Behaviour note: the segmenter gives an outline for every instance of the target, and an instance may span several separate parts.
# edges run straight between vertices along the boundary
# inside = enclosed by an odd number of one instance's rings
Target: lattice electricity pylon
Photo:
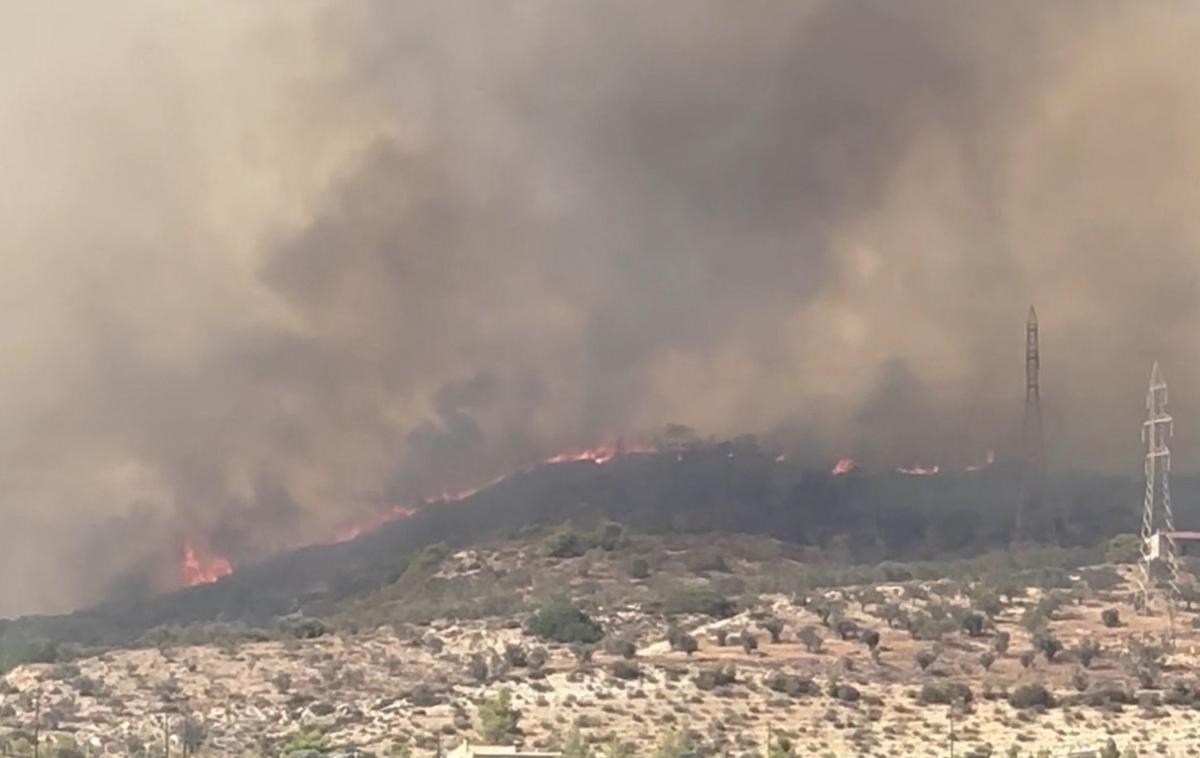
[[[1173,418],[1165,411],[1168,399],[1167,387],[1156,361],[1152,369],[1147,397],[1147,420],[1143,423],[1142,438],[1146,447],[1144,500],[1141,535],[1142,539],[1140,569],[1138,579],[1138,606],[1144,612],[1149,613],[1155,589],[1152,564],[1156,558],[1161,558],[1166,566],[1168,589],[1165,601],[1167,613],[1173,618],[1176,601],[1180,598],[1178,561],[1174,535],[1175,530],[1169,485],[1170,451],[1166,441],[1173,433]],[[1161,519],[1155,517],[1161,510]]]
[[[1039,385],[1040,364],[1039,345],[1039,329],[1036,311],[1031,304],[1026,325],[1025,384],[1025,401],[1023,423],[1023,463],[1021,495],[1017,507],[1013,543],[1021,543],[1025,540],[1026,519],[1040,515],[1045,485],[1045,447]]]

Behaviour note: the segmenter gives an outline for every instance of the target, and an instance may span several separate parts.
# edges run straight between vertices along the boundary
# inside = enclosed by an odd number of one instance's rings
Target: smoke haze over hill
[[[222,1],[180,8],[130,0],[114,4],[30,3],[0,10],[0,146],[7,186],[0,212],[5,371],[0,374],[0,614],[78,607],[115,590],[172,587],[182,539],[240,561],[326,537],[363,514],[489,480],[563,450],[642,436],[675,421],[709,435],[766,434],[793,458],[824,466],[845,455],[874,466],[975,463],[992,448],[1012,457],[1020,421],[1024,311],[1032,301],[1042,317],[1043,393],[1051,465],[1138,475],[1140,415],[1150,361],[1160,360],[1173,390],[1178,468],[1196,470],[1200,367],[1196,346],[1200,176],[1200,11],[1181,3],[780,2],[751,5],[710,2],[302,2],[273,7]]]

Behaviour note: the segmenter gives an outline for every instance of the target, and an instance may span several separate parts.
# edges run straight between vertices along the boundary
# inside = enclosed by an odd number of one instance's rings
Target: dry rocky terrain
[[[1008,572],[968,581],[905,579],[830,587],[805,587],[803,559],[766,540],[697,538],[671,544],[626,542],[620,549],[511,541],[473,550],[420,556],[394,586],[368,595],[289,635],[257,641],[238,636],[189,645],[186,632],[145,648],[109,650],[59,663],[22,666],[6,674],[0,699],[0,718],[9,754],[28,751],[36,723],[44,754],[161,754],[164,739],[176,755],[186,747],[211,755],[277,755],[305,747],[334,754],[425,755],[481,735],[480,704],[505,689],[520,718],[504,737],[533,748],[555,748],[575,728],[605,756],[616,739],[634,755],[653,755],[666,734],[687,732],[700,753],[762,756],[771,744],[790,743],[798,756],[948,756],[953,741],[956,755],[1065,755],[1100,748],[1111,736],[1121,750],[1143,755],[1200,755],[1200,678],[1195,674],[1200,635],[1184,611],[1170,625],[1165,615],[1138,616],[1133,610],[1130,568],[1103,566],[1030,575]],[[568,594],[605,630],[604,640],[590,646],[540,639],[527,628],[528,614],[555,591]],[[679,607],[733,596],[737,606]],[[468,600],[488,610],[474,619],[460,612]],[[456,621],[436,614],[450,606],[458,609]]]

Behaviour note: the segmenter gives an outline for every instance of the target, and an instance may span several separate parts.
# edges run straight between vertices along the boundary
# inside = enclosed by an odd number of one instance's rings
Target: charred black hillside
[[[265,625],[278,616],[298,612],[319,615],[330,603],[394,580],[412,551],[440,541],[455,547],[494,535],[513,536],[533,527],[568,522],[584,525],[613,520],[639,532],[738,532],[762,534],[809,547],[815,560],[844,563],[868,563],[970,555],[1009,544],[1020,486],[1019,472],[1000,464],[986,469],[921,476],[857,470],[841,476],[809,470],[776,458],[749,441],[693,446],[669,452],[622,455],[603,465],[587,461],[546,465],[509,478],[458,502],[436,503],[347,543],[308,547],[245,567],[218,582],[157,597],[111,602],[67,616],[21,618],[3,624],[6,639],[41,637],[87,644],[113,644],[133,641],[155,626],[217,621]],[[1066,546],[1090,546],[1137,526],[1138,481],[1086,475],[1061,475],[1052,480],[1052,496],[1030,530],[1042,540]],[[1178,483],[1179,521],[1186,525],[1200,519],[1193,497],[1195,479]]]

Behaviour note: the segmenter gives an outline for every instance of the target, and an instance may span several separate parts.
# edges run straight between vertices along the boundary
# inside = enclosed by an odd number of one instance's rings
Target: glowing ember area
[[[550,464],[589,461],[601,465],[609,462],[617,455],[612,448],[602,446],[581,451],[560,453],[546,459],[543,463]]]
[[[563,452],[547,458],[543,464],[554,464],[576,462],[590,462],[600,465],[608,463],[620,455],[630,452],[653,452],[653,448],[641,447],[629,449],[619,443],[613,446],[602,446],[576,451]],[[386,523],[411,516],[415,512],[415,508],[403,505],[397,505],[385,511],[370,516],[337,532],[332,539],[333,544],[347,542]],[[439,503],[458,502],[507,479],[509,475],[502,475],[482,485],[459,490],[444,490],[436,499],[426,502]]]
[[[995,450],[989,450],[984,463],[970,465],[966,467],[966,471],[978,471],[991,467],[995,462]]]
[[[370,531],[386,523],[411,516],[415,512],[413,508],[398,505],[364,519],[357,523],[344,528],[334,536],[333,543],[341,543],[351,541],[363,533]]]
[[[181,552],[179,568],[181,582],[183,586],[190,587],[214,582],[223,577],[232,573],[232,566],[228,560],[221,556],[208,552],[198,552],[190,542],[184,542]]]
[[[897,467],[897,472],[904,475],[917,476],[927,476],[939,474],[940,467],[936,465],[927,468],[917,465],[912,467]]]
[[[559,453],[546,459],[543,463],[548,464],[589,461],[601,465],[605,464],[620,456],[633,453],[651,453],[656,452],[656,448],[649,446],[626,446],[622,441],[614,445],[602,445],[588,449]]]
[[[836,463],[830,472],[835,476],[839,476],[847,474],[856,469],[857,465],[856,461],[851,458],[841,458]]]

